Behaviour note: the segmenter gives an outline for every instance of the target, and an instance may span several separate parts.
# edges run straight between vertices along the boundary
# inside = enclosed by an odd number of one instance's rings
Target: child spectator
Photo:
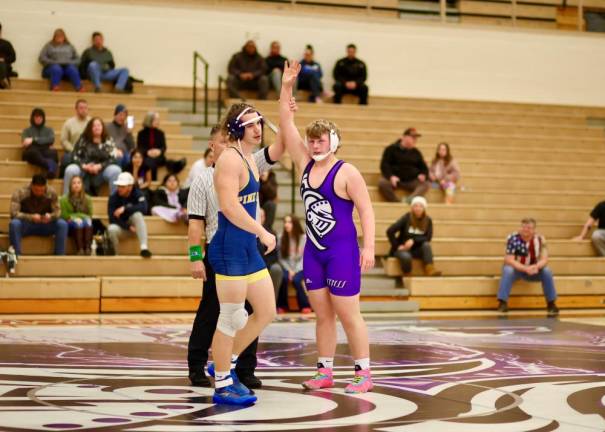
[[[460,170],[457,162],[451,154],[449,144],[445,142],[443,142],[438,145],[435,156],[431,164],[429,171],[429,177],[432,182],[436,183],[441,190],[445,192],[445,203],[449,205],[453,204],[456,189],[456,185],[460,177]]]
[[[323,87],[321,81],[323,74],[320,64],[314,61],[314,53],[312,45],[307,45],[305,49],[303,58],[300,63],[301,67],[301,70],[298,76],[297,88],[301,90],[306,90],[311,91],[308,100],[309,102],[318,103],[322,103],[321,95],[323,91]]]
[[[114,60],[111,51],[104,46],[104,40],[103,35],[99,32],[92,33],[92,46],[85,50],[82,56],[80,68],[81,72],[88,76],[95,88],[95,92],[101,92],[101,81],[108,81],[115,82],[115,90],[120,93],[125,91],[129,76],[129,70],[126,68],[115,68]]]
[[[85,193],[81,176],[73,176],[69,186],[69,193],[62,196],[60,200],[61,218],[67,222],[70,234],[74,240],[77,255],[91,255],[91,245],[93,236],[92,215],[93,210],[92,199]]]
[[[434,269],[432,248],[430,243],[432,239],[433,229],[432,219],[428,215],[426,211],[427,207],[427,202],[425,198],[417,196],[412,200],[411,207],[411,211],[407,213],[387,229],[386,233],[391,246],[390,255],[396,257],[399,261],[404,276],[409,276],[412,271],[412,262],[413,258],[421,259],[424,266],[424,272],[426,276],[440,276],[441,272]]]
[[[30,118],[30,127],[23,130],[22,135],[22,144],[23,148],[22,159],[33,165],[40,167],[46,172],[46,177],[50,179],[55,178],[57,174],[58,162],[57,150],[51,148],[54,142],[54,130],[45,126],[45,112],[40,108],[34,108],[31,113]]]
[[[151,192],[150,187],[152,182],[151,175],[151,171],[144,163],[144,155],[140,150],[136,149],[132,151],[130,158],[130,163],[126,171],[131,173],[135,180],[135,184],[143,194],[147,202],[151,202]]]
[[[52,40],[45,45],[41,51],[39,57],[39,61],[43,66],[42,77],[50,79],[50,87],[52,91],[58,91],[61,80],[65,77],[69,79],[76,90],[80,92],[84,90],[82,86],[78,69],[79,60],[77,52],[73,46],[71,45],[62,29],[55,29]]]
[[[147,209],[147,203],[141,192],[134,186],[135,181],[130,173],[125,172],[120,174],[114,183],[117,189],[110,197],[108,203],[108,214],[110,224],[108,228],[109,237],[116,253],[118,255],[119,238],[126,234],[136,233],[140,246],[140,255],[144,258],[150,258],[152,255],[148,248],[147,237],[147,227],[143,216]]]
[[[100,187],[105,181],[109,184],[111,194],[115,189],[114,182],[122,170],[116,163],[115,155],[116,151],[113,141],[108,135],[101,117],[93,117],[89,122],[80,138],[76,144],[72,156],[72,163],[66,168],[64,178],[64,195],[69,194],[69,186],[73,176],[78,175],[83,178],[85,190],[90,194],[96,196]]]
[[[268,229],[272,229],[275,217],[278,185],[276,179],[276,174],[271,170],[260,173],[260,179],[259,200],[261,208],[265,211],[266,219],[264,226]]]
[[[170,223],[177,223],[181,221],[187,221],[187,190],[181,189],[178,178],[173,174],[167,174],[164,178],[161,186],[154,192],[153,199],[153,206],[151,210],[151,214],[157,216]]]
[[[1,37],[2,27],[0,23],[0,89],[7,89],[11,87],[10,78],[13,73],[12,69],[12,65],[16,60],[16,54],[14,49],[11,43],[7,40]]]
[[[306,237],[303,233],[303,230],[298,218],[294,215],[289,215],[284,218],[283,231],[279,239],[279,262],[284,271],[282,282],[279,293],[277,303],[277,307],[278,313],[285,313],[288,309],[288,283],[292,282],[296,290],[297,300],[301,313],[306,314],[311,313],[311,309],[303,283],[303,256]]]

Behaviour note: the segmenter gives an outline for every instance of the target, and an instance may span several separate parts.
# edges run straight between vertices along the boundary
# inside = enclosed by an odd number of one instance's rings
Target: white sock
[[[230,371],[222,372],[215,371],[215,388],[219,389],[233,384],[233,381],[231,376]]]
[[[144,250],[148,249],[148,245],[143,243],[140,245],[140,249],[143,250]]]
[[[333,357],[319,357],[318,360],[317,367],[319,368],[323,368],[332,369],[334,361]]]
[[[355,365],[355,369],[356,371],[361,370],[366,370],[370,369],[370,359],[368,358],[364,358],[362,359],[358,359],[354,361]]]
[[[231,359],[231,363],[230,365],[231,369],[234,369],[236,366],[238,358],[238,355],[232,354]]]

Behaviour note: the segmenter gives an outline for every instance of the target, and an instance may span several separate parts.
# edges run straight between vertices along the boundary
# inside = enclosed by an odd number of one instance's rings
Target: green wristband
[[[200,245],[189,246],[189,258],[191,262],[200,261],[204,260],[204,255],[202,251],[202,249]]]

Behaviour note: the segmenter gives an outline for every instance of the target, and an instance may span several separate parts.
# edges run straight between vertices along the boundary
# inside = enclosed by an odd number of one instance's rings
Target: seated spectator
[[[202,158],[197,160],[191,167],[189,171],[188,176],[186,180],[183,185],[185,188],[189,188],[196,177],[205,169],[212,166],[214,163],[214,153],[210,147],[205,150]],[[211,131],[211,139],[214,134]]]
[[[17,255],[22,255],[21,238],[29,236],[55,236],[55,246],[54,251],[55,255],[65,255],[65,247],[68,230],[68,225],[60,216],[60,210],[57,195],[53,188],[47,185],[47,181],[44,176],[37,174],[32,177],[31,184],[17,190],[12,194],[10,208],[11,220],[9,226],[10,243],[14,248]]]
[[[412,271],[412,261],[414,258],[422,260],[424,267],[424,272],[426,276],[440,276],[441,272],[435,269],[433,262],[433,256],[431,244],[433,229],[432,219],[427,215],[427,202],[425,198],[418,196],[413,199],[411,205],[411,211],[407,213],[387,229],[387,236],[391,245],[390,254],[398,259],[404,276],[409,276]]]
[[[118,254],[119,238],[124,235],[135,233],[139,241],[140,247],[140,255],[144,258],[150,258],[152,255],[148,248],[147,237],[147,227],[143,216],[147,209],[147,203],[141,192],[134,185],[135,181],[130,173],[125,172],[120,174],[114,183],[117,188],[117,190],[111,194],[108,203],[109,226],[108,231],[110,239],[116,254]]]
[[[114,182],[122,170],[116,163],[115,155],[116,151],[113,141],[106,131],[103,121],[98,117],[93,117],[89,122],[75,146],[72,155],[72,163],[66,167],[64,178],[64,195],[69,194],[69,186],[71,183],[71,178],[76,175],[83,177],[85,191],[93,196],[97,196],[100,188],[104,182],[108,183],[111,194],[115,189]]]
[[[259,179],[260,183],[259,194],[259,202],[261,207],[264,211],[266,216],[266,221],[264,227],[269,230],[273,228],[277,204],[277,195],[278,185],[276,179],[276,174],[271,170],[261,172]]]
[[[270,275],[275,291],[275,297],[277,300],[283,279],[284,271],[279,262],[279,257],[277,248],[275,248],[268,254],[266,254],[266,247],[257,238],[257,245],[260,253],[264,260]],[[261,224],[265,227],[265,213],[262,207],[259,211]],[[275,232],[272,229],[266,228],[270,233],[276,236]]]
[[[52,91],[58,91],[61,80],[65,77],[69,79],[74,87],[78,91],[83,91],[80,76],[78,69],[79,60],[77,52],[74,47],[70,44],[63,30],[59,29],[54,31],[52,40],[45,45],[39,55],[39,61],[43,66],[42,77],[50,79],[50,87]]]
[[[597,225],[597,229],[592,233],[592,242],[599,256],[605,256],[605,201],[598,203],[592,211],[588,219],[584,225],[580,235],[574,238],[575,241],[582,241],[587,234],[594,225]]]
[[[10,88],[11,84],[10,79],[13,74],[12,68],[12,64],[16,61],[16,54],[14,49],[11,43],[7,40],[1,37],[2,33],[2,27],[0,23],[0,89],[6,89]]]
[[[187,222],[187,189],[180,189],[180,184],[178,178],[173,174],[167,174],[164,178],[161,186],[153,193],[153,206],[151,209],[151,214],[157,216],[170,223],[177,223],[181,221]]]
[[[151,202],[151,192],[150,187],[152,182],[151,175],[151,171],[144,163],[144,156],[142,152],[135,148],[131,154],[130,163],[126,171],[131,173],[135,180],[135,184],[143,194],[147,202]]]
[[[283,232],[279,238],[279,262],[282,267],[284,272],[282,282],[279,293],[277,297],[277,309],[279,314],[288,311],[288,283],[292,282],[296,290],[297,300],[301,313],[307,314],[312,312],[305,289],[303,285],[303,256],[306,237],[303,233],[302,227],[298,219],[295,215],[289,215],[284,218]]]
[[[258,98],[263,100],[267,98],[269,87],[269,81],[267,77],[267,66],[265,60],[258,54],[255,42],[249,39],[240,52],[233,55],[228,65],[228,72],[227,85],[230,98],[241,98],[239,91],[243,89],[250,90],[258,90]]]
[[[499,302],[498,312],[508,312],[508,301],[513,283],[519,279],[535,282],[541,282],[543,290],[547,303],[547,310],[549,314],[557,314],[559,310],[555,303],[556,295],[552,271],[548,267],[548,255],[545,237],[536,234],[536,221],[531,218],[526,218],[521,221],[521,228],[519,232],[515,232],[508,236],[504,264],[497,297]]]
[[[61,136],[61,142],[64,152],[61,164],[63,172],[71,162],[71,154],[75,145],[79,139],[90,119],[88,112],[88,104],[86,100],[82,99],[78,99],[75,104],[76,115],[66,120],[62,127]]]
[[[333,73],[335,83],[333,87],[334,93],[334,103],[341,104],[343,94],[353,94],[359,97],[359,104],[363,105],[367,105],[368,101],[368,88],[365,82],[367,78],[367,69],[364,62],[356,58],[356,46],[350,43],[347,47],[347,56],[337,61]]]
[[[91,246],[93,235],[92,217],[93,205],[91,197],[87,195],[84,190],[82,178],[79,176],[73,176],[69,188],[69,193],[60,197],[61,218],[67,222],[69,229],[69,234],[73,237],[77,255],[91,255]]]
[[[83,76],[87,76],[93,84],[95,88],[95,92],[101,92],[101,81],[110,81],[115,83],[115,91],[120,93],[124,92],[129,76],[129,70],[126,68],[115,68],[114,60],[111,51],[104,46],[104,36],[99,32],[92,33],[92,46],[88,48],[83,52],[80,66],[80,70]]]
[[[297,89],[310,91],[308,102],[319,103],[323,102],[321,96],[323,88],[321,81],[323,74],[320,64],[314,61],[314,53],[312,45],[307,45],[305,49],[303,58],[300,63],[301,65],[301,70],[298,76]]]
[[[159,167],[166,166],[168,173],[177,174],[183,170],[186,164],[186,159],[183,158],[177,161],[166,159],[165,154],[167,148],[164,132],[159,127],[159,114],[156,112],[149,112],[146,116],[143,123],[144,128],[140,130],[137,136],[137,147],[145,156],[145,164],[151,171],[153,181],[157,180],[157,171]]]
[[[118,165],[123,169],[127,167],[130,161],[130,154],[135,147],[134,138],[132,134],[132,127],[127,124],[128,111],[125,105],[121,104],[117,104],[114,110],[114,117],[113,121],[105,125],[107,132],[113,141],[117,150],[116,157],[117,157]]]
[[[385,148],[382,156],[380,168],[382,176],[379,181],[378,186],[381,195],[389,202],[394,202],[398,201],[395,191],[398,187],[411,193],[406,199],[409,203],[416,196],[424,196],[427,192],[430,186],[428,179],[428,168],[425,162],[422,154],[416,147],[417,138],[421,137],[414,128],[408,128],[404,132],[401,138]]]
[[[45,112],[40,108],[34,108],[31,113],[30,118],[30,127],[24,129],[21,136],[23,149],[22,156],[23,160],[44,170],[48,179],[56,178],[58,165],[58,158],[57,151],[51,148],[54,142],[54,130],[45,126]]]
[[[449,144],[444,142],[438,145],[436,153],[429,170],[429,179],[433,182],[445,193],[445,203],[449,205],[453,204],[457,183],[460,177],[460,171],[458,163],[451,154]]]
[[[275,91],[278,93],[281,91],[281,79],[283,72],[285,63],[287,59],[281,55],[281,46],[279,42],[273,41],[270,46],[270,52],[265,60],[267,67],[267,74],[269,78],[270,83]]]

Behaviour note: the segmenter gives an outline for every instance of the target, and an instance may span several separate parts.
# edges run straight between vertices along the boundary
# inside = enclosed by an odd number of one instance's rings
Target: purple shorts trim
[[[310,291],[327,287],[332,295],[343,296],[353,296],[360,293],[361,281],[361,272],[359,262],[359,248],[356,243],[347,248],[339,247],[340,254],[333,253],[329,250],[325,251],[319,251],[307,242],[304,252],[303,261],[303,272],[306,289]],[[346,255],[341,251],[347,251]]]

